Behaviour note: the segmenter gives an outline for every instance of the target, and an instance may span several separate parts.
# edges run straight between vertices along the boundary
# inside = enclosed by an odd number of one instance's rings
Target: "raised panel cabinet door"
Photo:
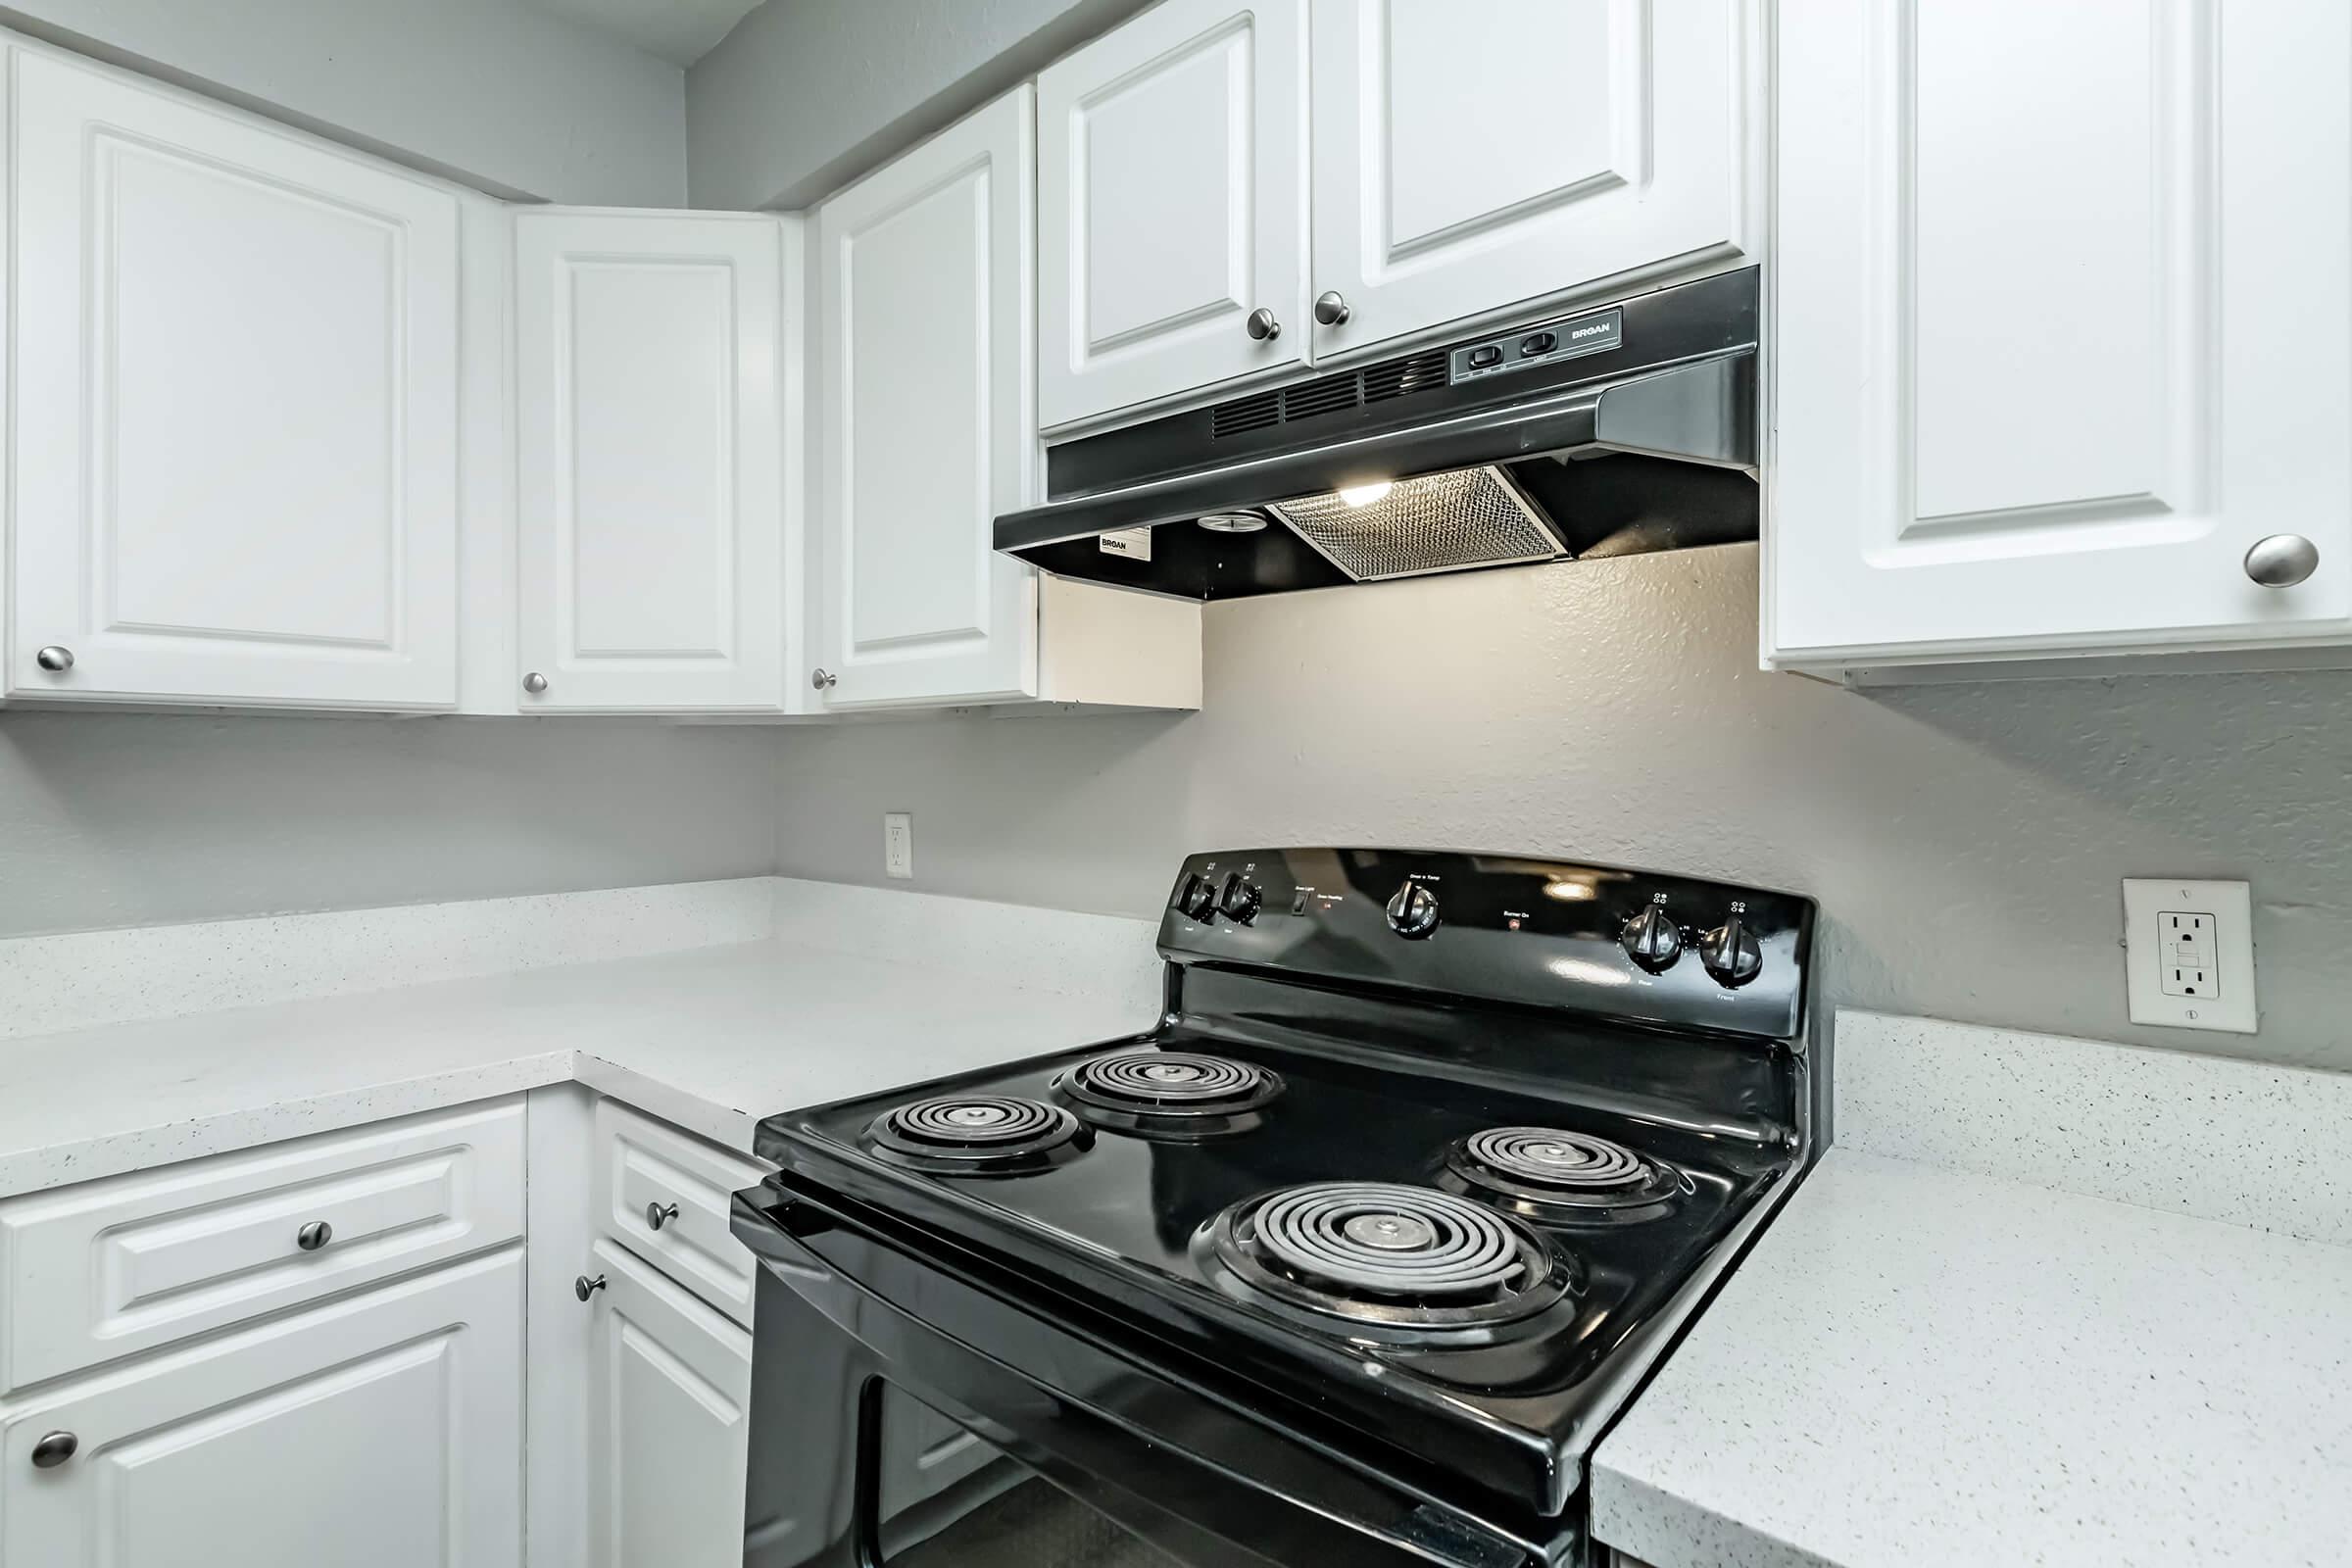
[[[752,1342],[750,1335],[611,1241],[599,1241],[592,1251],[591,1277],[604,1280],[585,1309],[596,1315],[590,1375],[589,1561],[593,1568],[635,1568],[658,1563],[673,1568],[732,1568],[744,1560]]]
[[[777,710],[783,703],[785,505],[782,321],[786,301],[783,225],[772,217],[546,210],[520,213],[515,220],[518,485],[517,704],[524,710]]]
[[[10,1408],[0,1419],[0,1560],[12,1564],[107,1564],[126,1568],[511,1568],[521,1561],[521,1363],[522,1253],[510,1249],[82,1382]],[[73,1456],[46,1468],[34,1463],[34,1448],[52,1432],[74,1436]]]
[[[1313,328],[1318,359],[1542,297],[1570,294],[1740,253],[1742,244],[1748,94],[1742,61],[1749,12],[1742,0],[1316,0],[1312,17],[1314,295],[1336,295],[1342,320]]]
[[[2210,646],[2342,632],[2352,590],[2352,291],[2317,282],[2352,272],[2352,10],[2326,0],[2236,7],[2214,0],[2108,0],[2050,7],[2020,0],[1834,0],[1780,10],[1775,423],[1767,534],[1767,660],[1796,665],[2010,651]],[[2249,547],[2272,534],[2300,534],[2317,548],[2317,570],[2294,586],[2261,586],[2245,568]]]
[[[1039,76],[1039,417],[1047,427],[1166,398],[1254,372],[1304,364],[1312,334],[1307,330],[1305,0],[1167,0],[1052,66]]]
[[[821,326],[820,700],[829,708],[1017,698],[1036,691],[1037,600],[1032,568],[992,549],[994,516],[1029,504],[1037,462],[1033,366],[1033,91],[1020,87],[821,205],[816,220]]]
[[[15,570],[8,688],[20,697],[431,710],[457,701],[458,201],[452,191],[297,133],[93,66],[24,49],[15,53]]]

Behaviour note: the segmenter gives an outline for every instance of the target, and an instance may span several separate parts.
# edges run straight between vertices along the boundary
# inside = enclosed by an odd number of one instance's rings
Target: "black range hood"
[[[1056,574],[1186,598],[1228,598],[1465,569],[1729,542],[1756,538],[1758,272],[1750,268],[1070,440],[1048,450],[1048,504],[998,517],[995,546]]]

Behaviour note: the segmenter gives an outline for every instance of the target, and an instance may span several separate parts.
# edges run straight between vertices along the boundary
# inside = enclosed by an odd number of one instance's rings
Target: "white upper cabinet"
[[[531,210],[515,217],[517,545],[516,704],[525,710],[779,710],[784,694],[786,514],[786,225],[770,216]]]
[[[2352,601],[2352,12],[2336,1],[2106,0],[2054,6],[2024,0],[1813,0],[1779,12],[1777,425],[1768,532],[1766,659],[1788,665],[1952,660],[1984,654],[2203,647],[2343,635]],[[2286,533],[2307,542],[2317,568],[2290,586],[2254,582],[2245,560],[2256,541]]]
[[[1313,334],[1318,359],[1526,301],[1740,254],[1746,158],[1745,7],[1738,0],[1315,0],[1312,15],[1312,291],[1322,306]]]
[[[458,200],[449,189],[234,112],[43,52],[15,50],[14,585],[6,684],[14,696],[326,707],[444,709],[457,701]]]
[[[1272,368],[1302,365],[1307,357],[1305,0],[1162,0],[1161,4],[1047,69],[1038,80],[1041,318],[1040,415],[1051,427]]]
[[[816,215],[820,315],[820,545],[823,556],[817,683],[829,708],[1024,696],[1036,691],[1036,593],[1032,569],[993,549],[994,516],[1028,504],[1037,461],[1032,336],[1033,91],[1023,86],[824,203]]]

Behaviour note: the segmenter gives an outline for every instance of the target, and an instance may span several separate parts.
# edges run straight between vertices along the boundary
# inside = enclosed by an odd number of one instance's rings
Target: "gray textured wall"
[[[327,0],[19,0],[0,9],[0,23],[113,58],[486,188],[567,203],[677,206],[687,193],[683,71],[609,36],[511,0],[402,0],[397,4],[331,3]]]
[[[2352,933],[2352,673],[2181,676],[1974,684],[1864,694],[1755,668],[1756,551],[1739,548],[1435,579],[1210,607],[1204,710],[1195,715],[986,717],[797,732],[782,755],[781,869],[843,881],[881,881],[880,812],[914,811],[917,888],[1126,914],[1154,912],[1184,852],[1242,843],[1367,842],[1539,851],[1790,887],[1820,898],[1831,928],[1830,995],[1838,1003],[2352,1069],[2352,1015],[2337,993]],[[2256,1037],[2132,1029],[2124,1011],[2119,880],[2130,874],[2243,876],[2253,881],[2264,1031]]]
[[[0,714],[0,936],[760,874],[774,867],[776,731],[603,721],[18,712]]]
[[[703,208],[797,208],[810,203],[1036,73],[1044,64],[1143,7],[1147,0],[767,0],[688,71],[686,95],[692,201]]]

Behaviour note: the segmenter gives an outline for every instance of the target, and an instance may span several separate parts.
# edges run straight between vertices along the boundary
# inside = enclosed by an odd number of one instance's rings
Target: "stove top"
[[[1611,869],[1488,857],[1298,851],[1193,858],[1176,887],[1160,943],[1171,962],[1167,1015],[1150,1033],[763,1121],[758,1146],[791,1183],[955,1254],[981,1257],[1049,1312],[1059,1302],[1136,1330],[1135,1353],[1175,1363],[1279,1422],[1421,1481],[1544,1517],[1570,1505],[1590,1446],[1804,1160],[1809,1117],[1797,1033],[1811,907],[1805,900]],[[1651,909],[1691,924],[1682,943],[1760,960],[1738,986],[1700,959],[1653,970],[1657,934],[1633,930]],[[1255,902],[1229,892],[1233,875],[1248,877]]]

